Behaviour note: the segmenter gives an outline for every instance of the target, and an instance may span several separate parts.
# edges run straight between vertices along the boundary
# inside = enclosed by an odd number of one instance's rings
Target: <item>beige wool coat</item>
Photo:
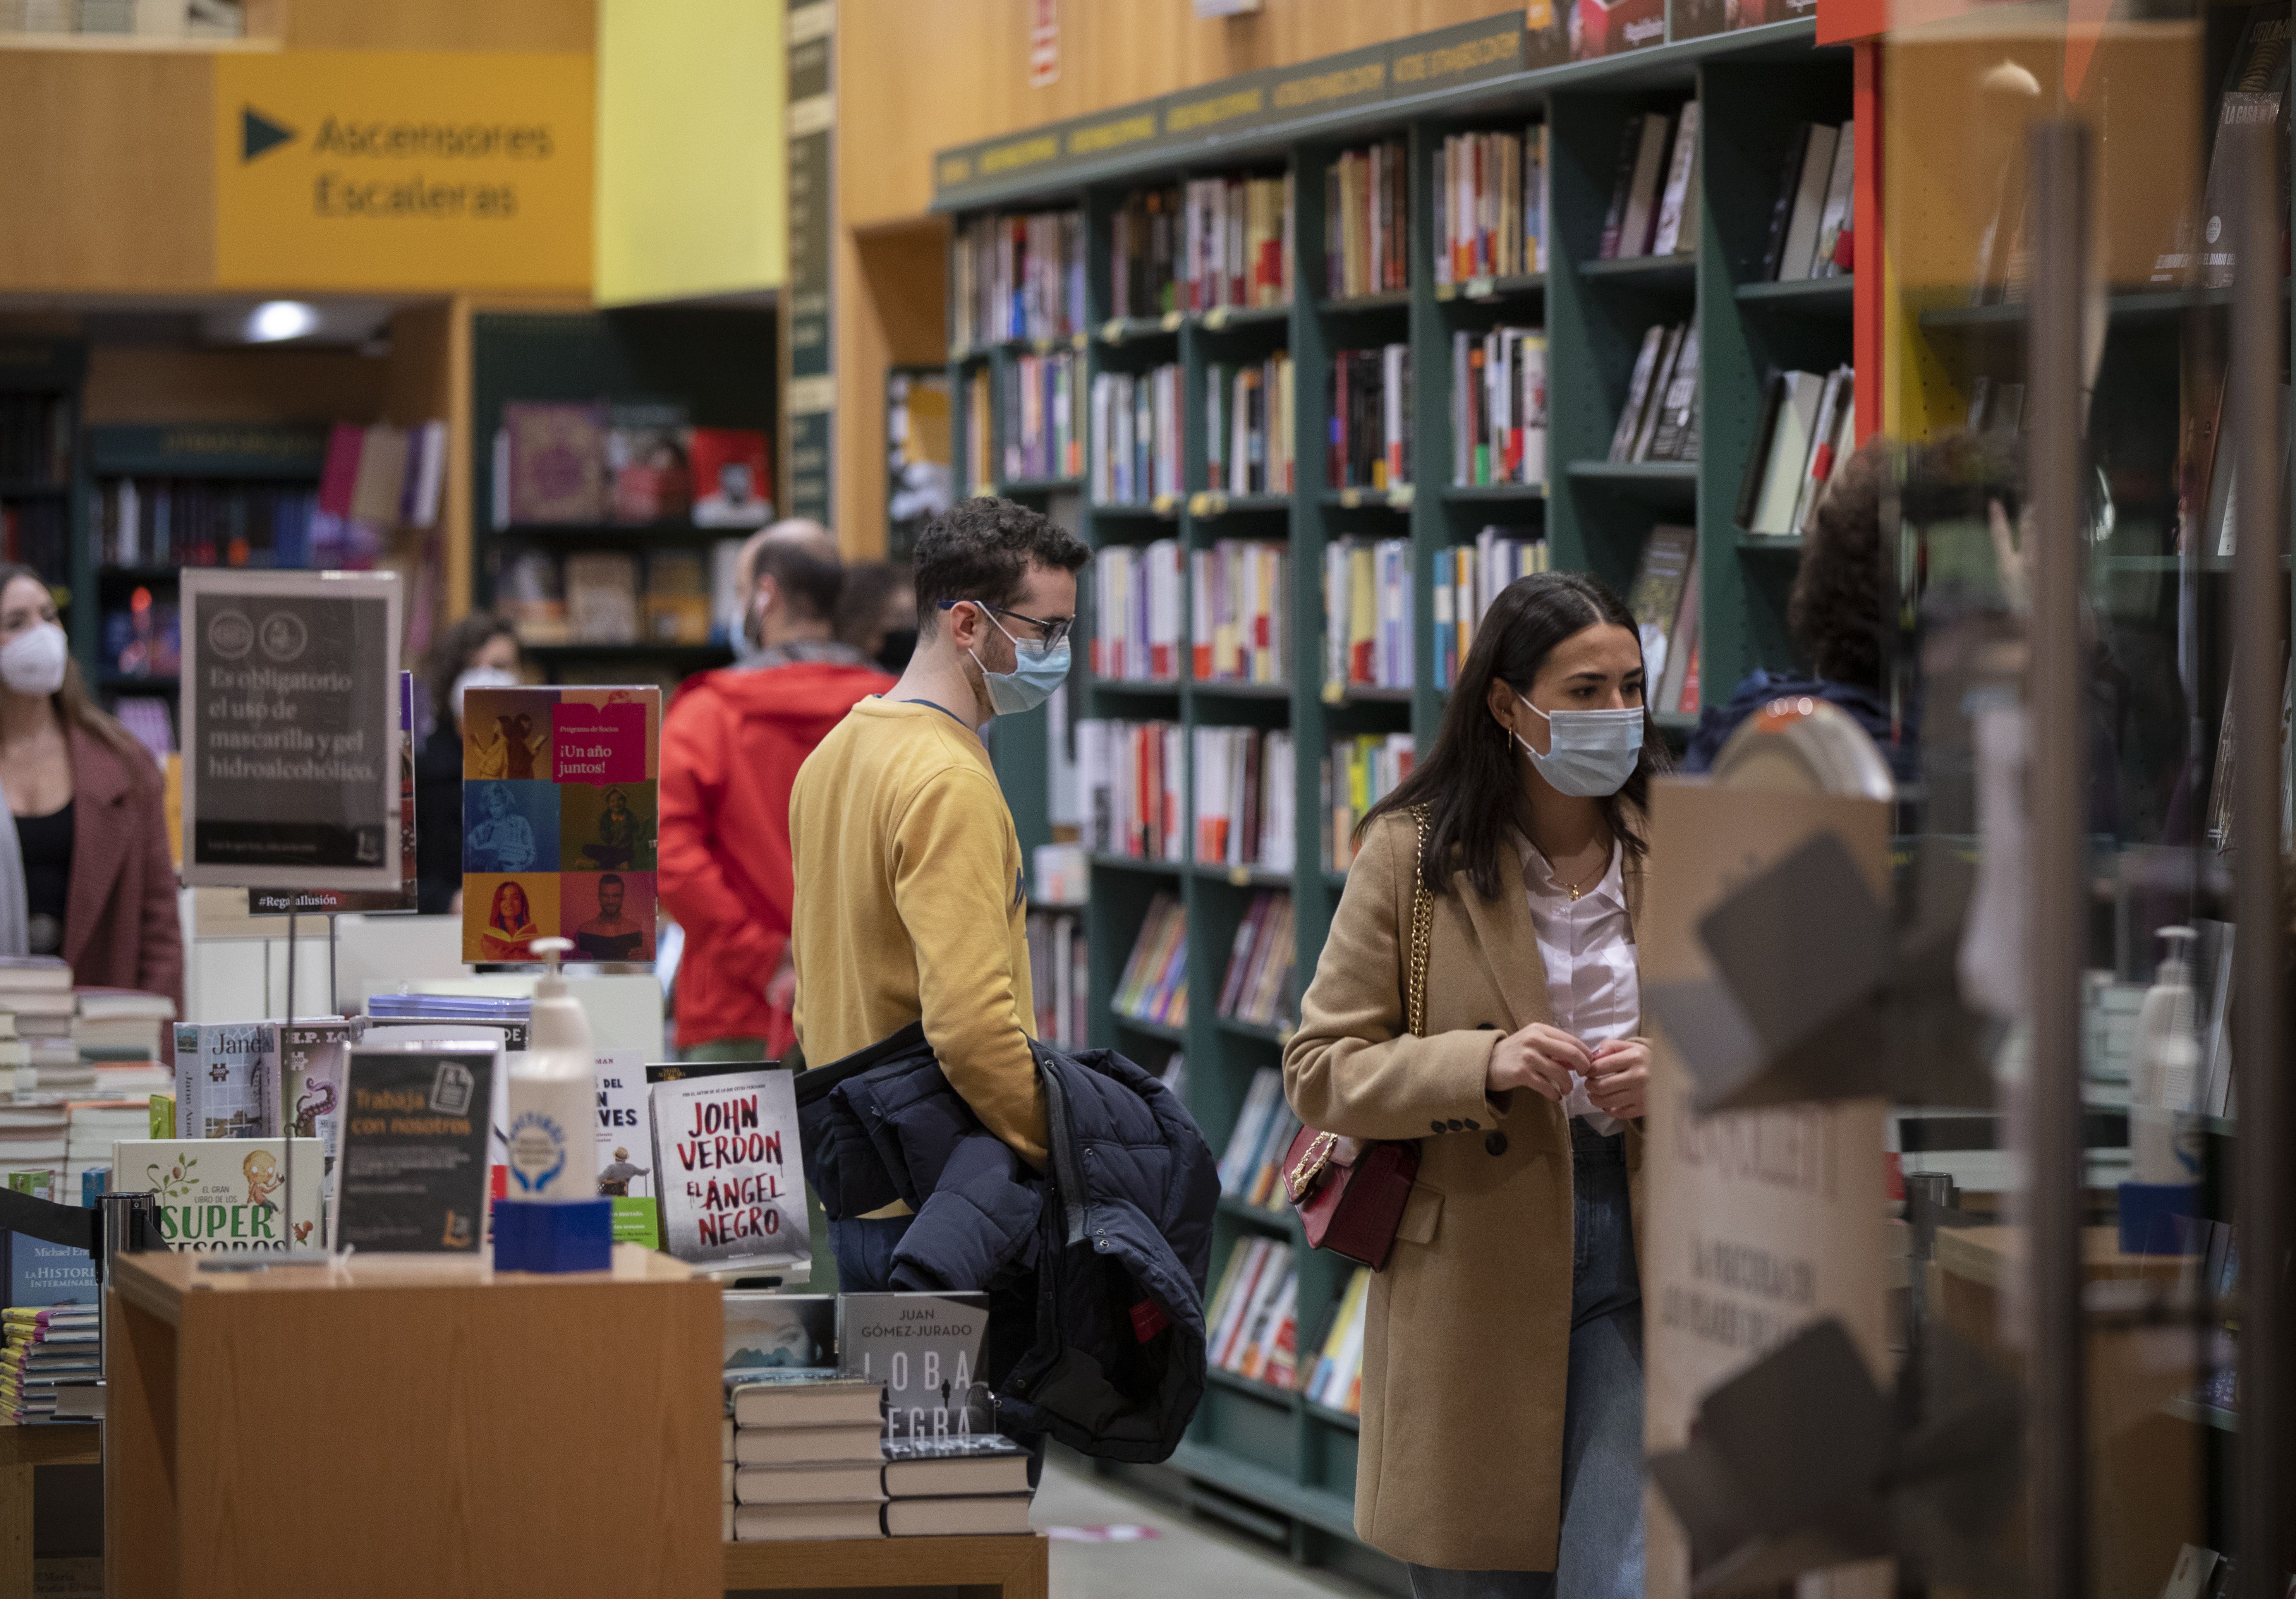
[[[1562,1447],[1573,1278],[1574,1193],[1570,1129],[1561,1106],[1526,1088],[1496,1104],[1484,1092],[1488,1055],[1501,1035],[1553,1016],[1527,897],[1513,870],[1496,901],[1479,897],[1463,872],[1433,900],[1424,1037],[1405,1032],[1405,982],[1418,844],[1414,818],[1391,813],[1373,824],[1351,871],[1283,1061],[1287,1098],[1304,1125],[1351,1137],[1418,1141],[1422,1161],[1388,1267],[1372,1277],[1366,1316],[1354,1527],[1364,1540],[1398,1558],[1442,1569],[1554,1570],[1561,1511]],[[1643,1211],[1643,1132],[1629,1123],[1624,1142],[1637,1227]],[[1641,916],[1643,873],[1630,854],[1621,871],[1631,922]]]

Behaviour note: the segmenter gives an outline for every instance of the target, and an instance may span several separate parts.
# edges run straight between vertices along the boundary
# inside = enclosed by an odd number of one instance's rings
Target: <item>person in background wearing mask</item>
[[[823,524],[807,518],[787,518],[758,529],[746,537],[735,556],[734,587],[742,608],[734,626],[731,641],[737,666],[752,665],[766,648],[758,638],[759,600],[758,585],[759,556],[769,543],[808,537],[834,544],[834,535]]]
[[[184,962],[176,873],[168,832],[163,778],[151,753],[88,697],[46,584],[28,566],[0,563],[0,775],[16,840],[0,871],[13,890],[0,888],[9,953],[60,956],[71,965],[76,984],[137,989],[168,996],[182,1016]]]
[[[1067,676],[1078,570],[1089,557],[1085,545],[1040,513],[1006,500],[966,499],[930,523],[915,545],[914,567],[920,637],[914,657],[889,694],[861,701],[803,765],[791,794],[789,820],[797,874],[791,937],[797,975],[796,1030],[808,1064],[831,1064],[920,1020],[949,1082],[987,1127],[1041,1171],[1047,1128],[1030,1039],[1034,1013],[1026,933],[1026,862],[980,732],[993,718],[1035,709]],[[888,1289],[892,1252],[914,1218],[899,1202],[869,1216],[832,1221],[828,1231],[842,1291]]]
[[[1611,593],[1587,576],[1550,571],[1509,585],[1479,626],[1431,751],[1372,811],[1283,1062],[1288,1102],[1305,1126],[1347,1139],[1417,1141],[1421,1161],[1387,1267],[1370,1279],[1355,1529],[1367,1542],[1406,1562],[1415,1599],[1640,1599],[1643,1590],[1643,1323],[1632,1214],[1640,1193],[1650,1052],[1641,1029],[1636,934],[1649,783],[1667,753],[1646,712],[1644,668],[1634,619]],[[1414,898],[1421,884],[1432,895],[1426,947],[1414,952]],[[1405,1009],[1414,983],[1424,996],[1417,1019]]]
[[[747,628],[758,646],[746,663],[694,676],[683,686],[662,719],[658,884],[662,904],[687,935],[675,988],[676,1044],[689,1059],[744,1060],[778,1057],[790,1046],[795,974],[789,952],[791,900],[789,793],[800,765],[858,700],[890,686],[891,679],[831,633],[843,574],[834,537],[814,523],[791,521],[768,530],[756,550]]]
[[[848,569],[836,619],[836,636],[896,676],[905,670],[914,651],[918,634],[914,575],[905,563],[873,562]]]
[[[416,820],[419,911],[427,914],[445,914],[459,909],[463,872],[463,696],[472,688],[516,687],[523,682],[520,646],[510,624],[491,613],[478,611],[456,622],[433,642],[423,673],[430,689],[433,725],[417,754]]]

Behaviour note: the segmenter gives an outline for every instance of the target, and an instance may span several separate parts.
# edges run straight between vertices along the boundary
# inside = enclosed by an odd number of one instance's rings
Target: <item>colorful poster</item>
[[[463,959],[481,964],[531,961],[533,939],[557,935],[573,940],[577,961],[651,963],[656,953],[658,904],[656,884],[660,690],[643,687],[472,689],[464,701]]]

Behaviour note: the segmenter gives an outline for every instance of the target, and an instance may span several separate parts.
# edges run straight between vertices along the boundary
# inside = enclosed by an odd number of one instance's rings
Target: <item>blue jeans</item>
[[[1644,1585],[1642,1309],[1622,1136],[1599,1136],[1577,1118],[1571,1120],[1575,1190],[1573,1296],[1562,1447],[1562,1511],[1557,1572],[1456,1570],[1410,1565],[1414,1599],[1640,1599]]]

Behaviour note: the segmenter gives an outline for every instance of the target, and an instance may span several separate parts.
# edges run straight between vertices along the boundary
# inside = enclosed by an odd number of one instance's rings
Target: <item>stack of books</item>
[[[112,1164],[112,1146],[120,1140],[139,1140],[154,1136],[149,1094],[140,1098],[71,1100],[67,1105],[66,1146],[63,1167],[64,1193],[78,1200],[86,1193],[86,1180],[91,1173],[108,1171]]]
[[[19,1086],[71,1093],[94,1087],[94,1067],[85,1060],[73,1035],[77,1005],[72,990],[70,968],[59,959],[34,956],[12,959],[0,965],[0,1006],[13,1013],[15,1035],[25,1042],[30,1071]]]
[[[1188,1012],[1187,943],[1185,910],[1177,896],[1160,891],[1152,900],[1111,1004],[1116,1014],[1174,1027],[1185,1027]]]
[[[730,1538],[746,1541],[792,1538],[874,1537],[882,1534],[884,1383],[810,1370],[727,1371],[732,1453],[724,1473]]]
[[[1136,681],[1173,681],[1180,675],[1181,549],[1177,540],[1161,539],[1139,547],[1111,545],[1101,550],[1093,563],[1094,610],[1089,665],[1095,676],[1109,679]]]
[[[20,1086],[29,1087],[34,1080],[28,1043],[17,1035],[13,1014],[0,1009],[0,1086],[12,1094]]]
[[[1207,364],[1204,425],[1208,488],[1234,496],[1290,494],[1295,486],[1296,466],[1293,445],[1295,395],[1293,364],[1286,352],[1278,350],[1263,362],[1240,365],[1215,362]]]
[[[1297,1365],[1299,1276],[1291,1245],[1279,1240],[1238,1239],[1207,1314],[1210,1365],[1241,1376],[1286,1390],[1293,1385]]]
[[[1464,487],[1505,484],[1544,485],[1547,472],[1546,340],[1540,329],[1499,326],[1480,336],[1460,330],[1453,340],[1451,417],[1454,445],[1453,483]]]
[[[1034,1493],[1029,1481],[1029,1451],[999,1434],[975,1434],[886,1439],[881,1479],[883,1492],[882,1527],[888,1536],[1026,1535]]]
[[[1069,209],[1021,215],[987,215],[973,218],[959,229],[953,258],[954,343],[964,350],[1012,340],[1064,340],[1086,329],[1084,230],[1081,212]]]
[[[1629,379],[1628,395],[1617,419],[1607,460],[1621,463],[1669,461],[1691,462],[1698,458],[1699,437],[1696,398],[1698,385],[1698,332],[1694,323],[1671,327],[1655,324],[1647,329]]]
[[[1183,482],[1181,368],[1168,363],[1141,373],[1103,372],[1094,378],[1091,390],[1089,488],[1092,503],[1103,505],[1147,505],[1180,496]]]
[[[1414,757],[1413,736],[1406,732],[1383,735],[1367,734],[1333,741],[1324,775],[1325,810],[1331,820],[1329,869],[1345,873],[1356,854],[1355,827],[1374,805],[1411,771]]]
[[[1413,586],[1411,546],[1409,539],[1334,538],[1324,551],[1325,652],[1325,693],[1342,693],[1351,688],[1407,689],[1413,685]]]
[[[1302,1368],[1302,1391],[1309,1403],[1349,1414],[1361,1414],[1361,1374],[1365,1308],[1372,1274],[1360,1267],[1351,1275],[1313,1362]]]
[[[1218,1168],[1222,1192],[1252,1206],[1281,1214],[1289,1201],[1282,1180],[1282,1162],[1300,1125],[1283,1098],[1281,1073],[1275,1068],[1262,1068],[1256,1071]]]
[[[1095,853],[1177,862],[1186,859],[1185,751],[1186,733],[1179,724],[1160,721],[1138,723],[1086,718],[1076,725],[1078,778],[1083,803],[1082,830],[1086,844]]]
[[[1611,199],[1598,242],[1598,258],[1607,260],[1688,253],[1694,250],[1698,226],[1698,186],[1695,171],[1699,104],[1693,99],[1669,115],[1658,111],[1628,116],[1625,120]]]
[[[4,1325],[5,1343],[0,1349],[0,1419],[19,1425],[84,1418],[58,1417],[58,1388],[91,1387],[102,1380],[98,1309],[92,1303],[53,1307],[12,1306],[0,1312],[0,1325]],[[85,1264],[86,1251],[74,1251]]]
[[[170,1091],[173,1078],[160,1061],[164,1031],[176,1019],[175,1002],[164,996],[130,989],[82,987],[74,990],[78,1008],[71,1030],[80,1060],[92,1068],[99,1096],[108,1099],[127,1099]]]
[[[1407,260],[1409,161],[1406,142],[1398,138],[1339,155],[1325,170],[1324,292],[1329,299],[1343,299],[1402,291],[1408,286]]]
[[[11,1103],[0,1104],[0,1178],[12,1186],[49,1191],[45,1196],[62,1200],[62,1174],[67,1157],[69,1111],[65,1100],[56,1095],[19,1094]]]
[[[1292,894],[1278,890],[1257,892],[1236,930],[1216,1013],[1246,1023],[1289,1029],[1296,1006],[1292,990],[1296,963],[1295,914]]]
[[[1274,541],[1225,539],[1190,553],[1191,674],[1194,681],[1277,684],[1285,681],[1289,646],[1289,560],[1287,545]]]
[[[1434,200],[1434,281],[1439,287],[1467,283],[1475,278],[1533,274],[1546,270],[1547,128],[1535,124],[1521,134],[1501,132],[1447,135],[1440,153],[1440,180]]]
[[[1292,819],[1295,814],[1293,742],[1287,730],[1265,731],[1246,727],[1199,726],[1192,730],[1195,825],[1193,859],[1200,864],[1292,872],[1295,855]]]
[[[1436,687],[1447,691],[1456,681],[1480,622],[1498,594],[1520,578],[1549,570],[1549,545],[1538,529],[1488,526],[1480,530],[1474,544],[1454,546],[1436,554],[1431,599],[1435,631],[1433,663]]]
[[[1345,349],[1334,351],[1326,390],[1331,421],[1326,482],[1330,488],[1396,489],[1412,484],[1411,425],[1412,361],[1408,344],[1392,343],[1371,349]]]

